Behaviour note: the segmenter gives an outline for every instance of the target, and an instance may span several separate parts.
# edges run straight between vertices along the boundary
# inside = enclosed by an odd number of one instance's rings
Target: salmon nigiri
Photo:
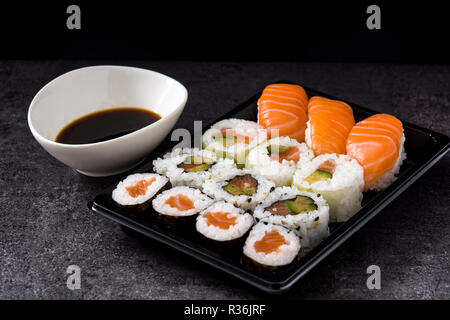
[[[285,84],[271,84],[266,87],[258,101],[258,123],[268,130],[269,137],[271,134],[271,130],[278,130],[278,136],[287,136],[300,142],[304,142],[304,133],[306,128],[308,96],[303,88],[299,85]]]
[[[363,166],[364,170],[365,189],[378,191],[384,189],[388,186],[396,179],[395,176],[399,171],[401,163],[406,157],[403,146],[405,140],[403,130],[402,122],[395,117],[387,114],[376,114],[365,119],[357,123],[352,129],[348,137],[346,145],[347,154],[357,160]]]
[[[328,99],[323,97],[316,96],[309,99],[308,108],[309,119],[305,135],[306,142],[314,152],[316,156],[323,154],[329,153],[346,154],[346,143],[348,135],[355,122],[352,109],[347,103],[341,101]]]

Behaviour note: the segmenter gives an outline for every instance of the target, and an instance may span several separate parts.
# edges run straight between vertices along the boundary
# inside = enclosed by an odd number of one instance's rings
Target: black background
[[[203,2],[195,1],[135,2],[131,1],[111,2],[64,1],[53,4],[14,2],[1,7],[0,29],[2,42],[0,58],[5,59],[139,59],[212,61],[260,61],[339,62],[376,62],[446,64],[450,62],[450,51],[446,45],[448,36],[447,15],[445,8],[440,4],[429,2],[364,2],[284,1],[269,2],[221,1]],[[72,3],[81,7],[81,30],[68,30],[66,26],[67,8]],[[366,26],[367,8],[372,3],[381,7],[381,30],[369,30]]]

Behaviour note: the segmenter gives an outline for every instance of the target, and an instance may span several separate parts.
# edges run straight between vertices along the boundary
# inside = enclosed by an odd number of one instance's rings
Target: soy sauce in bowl
[[[101,142],[119,137],[140,129],[149,125],[161,119],[161,116],[149,110],[140,108],[128,107],[114,108],[108,109],[93,113],[88,114],[70,123],[59,132],[55,140],[57,142],[67,144],[85,144]]]

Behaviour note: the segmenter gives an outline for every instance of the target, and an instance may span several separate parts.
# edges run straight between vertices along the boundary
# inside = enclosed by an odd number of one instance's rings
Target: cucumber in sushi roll
[[[256,173],[274,182],[278,187],[290,185],[294,173],[297,167],[310,160],[314,157],[314,154],[310,148],[304,143],[300,143],[296,140],[288,137],[278,137],[269,140],[255,147],[249,153],[246,162],[246,168],[250,168]]]
[[[248,151],[267,140],[267,133],[265,129],[255,122],[241,119],[227,119],[218,122],[205,132],[202,137],[202,142],[203,148],[215,152],[219,158],[227,158],[232,159],[240,166],[244,166]]]
[[[145,211],[150,205],[152,198],[162,190],[167,188],[170,184],[168,178],[162,175],[151,173],[136,173],[128,176],[123,180],[119,182],[117,186],[112,193],[112,199],[121,207],[135,211]]]
[[[287,187],[279,187],[269,194],[269,195],[254,211],[254,216],[257,220],[282,225],[295,231],[299,236],[302,247],[312,249],[319,243],[329,235],[328,223],[329,221],[329,207],[326,201],[320,195],[299,190],[295,188]]]
[[[301,246],[298,236],[291,230],[279,225],[268,223],[260,222],[254,226],[247,237],[243,250],[245,260],[243,262],[250,262],[260,269],[275,269],[289,265],[299,254]]]
[[[211,243],[220,248],[231,247],[238,242],[239,242],[252,226],[254,222],[253,216],[241,209],[237,208],[230,203],[223,201],[217,201],[199,214],[196,221],[196,228],[199,233]]]
[[[335,222],[342,222],[346,221],[360,209],[363,196],[364,180],[364,173],[363,169],[356,160],[347,155],[333,154],[322,154],[300,168],[294,173],[292,184],[299,189],[321,194],[326,200],[330,208],[330,221]]]
[[[260,201],[261,203],[274,187],[274,183],[271,181],[254,174],[252,171],[244,169],[243,170],[231,167],[229,171],[222,171],[219,177],[213,175],[211,179],[206,181],[203,185],[203,192],[217,200],[223,200],[231,203],[237,207],[246,210],[253,210]]]
[[[153,161],[153,170],[161,174],[165,174],[170,180],[173,186],[188,186],[201,189],[203,182],[210,178],[212,168],[217,164],[218,160],[216,154],[211,151],[194,148],[178,148]]]

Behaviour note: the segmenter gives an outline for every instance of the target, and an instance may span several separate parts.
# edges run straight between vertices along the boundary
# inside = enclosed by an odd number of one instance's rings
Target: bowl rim
[[[184,85],[177,80],[162,73],[148,69],[130,66],[116,65],[96,65],[92,66],[83,67],[71,70],[64,73],[51,80],[42,87],[34,96],[29,105],[27,116],[28,127],[33,135],[37,140],[41,140],[50,145],[59,147],[76,148],[107,145],[118,141],[127,139],[157,124],[162,120],[170,118],[180,110],[184,108],[188,98],[188,91]],[[40,134],[33,125],[31,117],[31,112],[37,98],[51,85],[62,78],[67,76],[72,73],[90,69],[99,69],[101,68],[128,69],[149,72],[163,77],[172,81],[178,85],[182,90],[184,94],[181,101],[178,106],[171,111],[167,116],[161,118],[157,121],[150,124],[144,127],[119,137],[99,142],[80,144],[69,144],[57,142],[49,139]],[[76,121],[77,119],[72,120]]]

